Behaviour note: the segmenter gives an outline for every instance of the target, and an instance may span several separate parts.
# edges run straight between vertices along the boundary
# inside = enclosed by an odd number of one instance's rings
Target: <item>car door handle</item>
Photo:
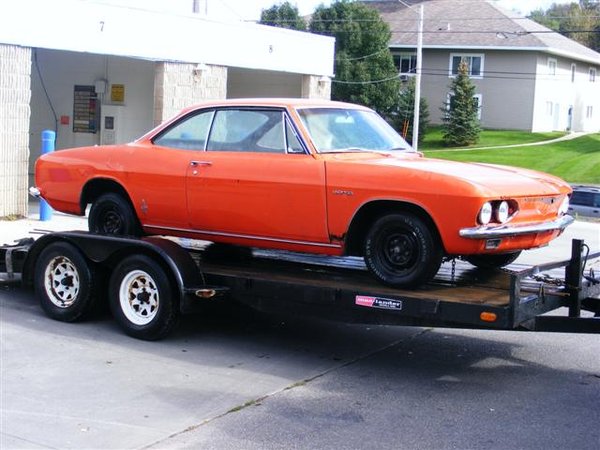
[[[211,166],[213,162],[209,161],[191,161],[190,164],[190,166],[194,167],[203,166]]]

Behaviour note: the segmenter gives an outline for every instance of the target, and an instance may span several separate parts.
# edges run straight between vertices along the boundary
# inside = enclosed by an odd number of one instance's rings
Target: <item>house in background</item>
[[[514,12],[502,9],[489,0],[404,0],[413,7],[407,7],[397,0],[379,1],[364,1],[368,6],[377,9],[392,31],[390,47],[399,70],[405,76],[414,74],[416,66],[417,28],[419,6],[424,4],[424,21],[421,95],[428,101],[432,123],[441,123],[443,112],[441,108],[448,103],[452,94],[448,88],[455,74],[462,59],[468,63],[470,76],[477,89],[476,99],[480,108],[480,119],[483,127],[501,129],[518,129],[539,132],[557,130],[588,131],[600,131],[600,54],[588,48]]]

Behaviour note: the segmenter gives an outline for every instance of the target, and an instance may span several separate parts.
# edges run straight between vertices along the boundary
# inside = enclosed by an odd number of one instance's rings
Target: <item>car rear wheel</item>
[[[474,266],[484,269],[489,269],[500,268],[510,264],[516,260],[520,256],[521,250],[516,252],[497,254],[491,254],[469,255],[464,257],[464,259]]]
[[[157,340],[167,335],[175,325],[179,317],[179,304],[177,290],[161,266],[150,257],[143,255],[132,255],[123,260],[116,268],[111,277],[109,285],[109,295],[110,307],[114,317],[128,335],[139,339],[150,340]]]
[[[135,212],[128,201],[119,194],[115,193],[107,193],[101,195],[93,202],[88,219],[89,230],[95,233],[121,235],[140,236],[141,232]]]
[[[57,242],[49,244],[42,252],[35,263],[35,294],[39,301],[42,308],[48,316],[56,320],[67,322],[73,322],[85,319],[95,308],[98,296],[97,273],[77,248],[67,242]]]
[[[417,216],[409,213],[398,213],[383,216],[374,223],[366,236],[364,248],[364,257],[366,265],[375,277],[384,284],[399,288],[413,288],[425,283],[434,277],[440,267],[443,253],[441,246],[427,223]]]

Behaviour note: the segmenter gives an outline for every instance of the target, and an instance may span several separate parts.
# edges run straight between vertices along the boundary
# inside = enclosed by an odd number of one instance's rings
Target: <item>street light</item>
[[[418,150],[418,141],[420,117],[420,99],[421,83],[422,61],[423,30],[424,16],[424,6],[422,3],[419,7],[419,12],[417,13],[412,6],[401,0],[397,0],[402,4],[414,12],[419,15],[417,30],[417,48],[416,63],[415,86],[415,93],[413,127],[412,146],[414,150]]]

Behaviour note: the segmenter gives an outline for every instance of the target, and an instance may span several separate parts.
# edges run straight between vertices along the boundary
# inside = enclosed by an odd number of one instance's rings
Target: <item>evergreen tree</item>
[[[451,95],[449,103],[441,110],[445,113],[444,118],[444,125],[443,138],[446,145],[453,146],[464,146],[476,143],[479,139],[479,135],[481,130],[478,118],[478,112],[479,106],[475,97],[476,92],[476,88],[468,76],[468,66],[466,62],[462,61],[459,66],[457,75],[453,80],[450,86]]]
[[[395,129],[402,134],[409,143],[412,142],[414,119],[414,105],[416,81],[412,76],[407,83],[399,90],[398,101],[392,112],[391,121]],[[419,133],[418,142],[421,143],[426,132],[429,122],[429,114],[427,100],[421,96],[420,102],[419,123]]]
[[[381,18],[378,12],[362,3],[340,0],[327,7],[322,5],[317,8],[308,27],[311,32],[335,37],[335,79],[332,85],[332,99],[362,104],[374,109],[384,116],[388,116],[396,102],[399,87],[398,74],[388,47],[391,34],[389,27]]]
[[[306,31],[306,22],[299,14],[298,8],[292,5],[287,0],[286,2],[276,5],[274,5],[267,9],[262,9],[261,16],[259,23],[266,25],[291,29],[302,31]]]

